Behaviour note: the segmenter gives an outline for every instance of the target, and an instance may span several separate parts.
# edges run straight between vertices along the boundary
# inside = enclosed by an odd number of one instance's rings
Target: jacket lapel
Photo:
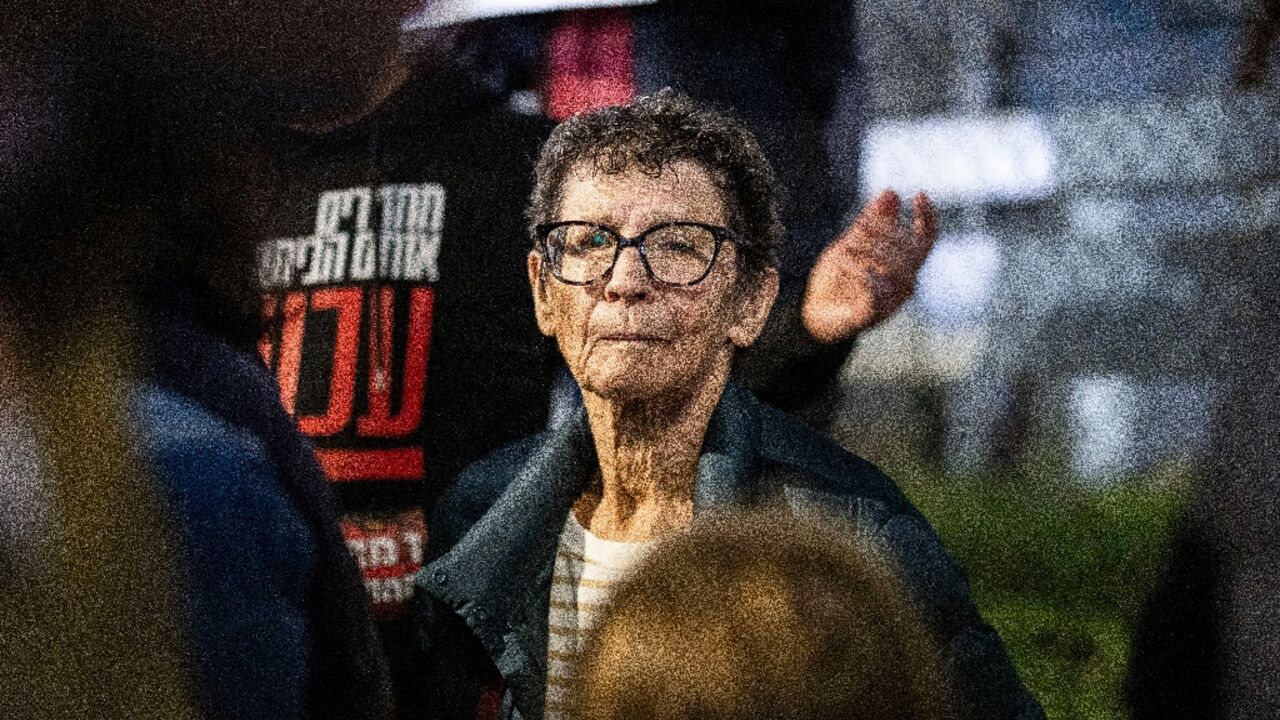
[[[753,397],[745,390],[733,383],[728,382],[709,424],[698,463],[698,474],[694,495],[694,511],[697,516],[709,511],[746,507],[759,500],[755,480],[758,473],[757,451],[760,428]]]
[[[431,585],[432,592],[462,617],[489,653],[507,683],[520,714],[526,720],[541,720],[545,698],[547,635],[550,586],[558,540],[571,507],[597,462],[584,409],[545,433],[545,440],[522,466],[515,469],[511,483],[497,501],[452,550],[425,570],[427,578],[447,578],[447,586]]]

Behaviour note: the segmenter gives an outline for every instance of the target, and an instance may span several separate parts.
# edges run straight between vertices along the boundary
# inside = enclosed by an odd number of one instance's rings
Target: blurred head
[[[78,322],[87,305],[120,308],[130,303],[172,305],[170,294],[186,296],[203,325],[249,348],[256,339],[259,310],[252,261],[276,180],[270,148],[259,141],[262,132],[298,112],[362,107],[396,65],[399,21],[410,4],[400,1],[295,0],[201,3],[190,0],[129,0],[104,4],[74,3],[49,9],[50,23],[26,34],[44,35],[54,25],[54,40],[30,43],[20,54],[0,53],[0,60],[22,63],[0,81],[0,109],[15,118],[0,134],[0,150],[19,160],[0,171],[0,217],[13,242],[5,243],[0,281],[35,322]]]
[[[778,289],[774,253],[780,231],[772,174],[753,137],[733,121],[700,108],[687,99],[668,91],[627,104],[574,117],[557,128],[542,150],[529,214],[535,245],[528,261],[539,325],[545,334],[555,337],[572,373],[586,391],[622,402],[693,394],[709,380],[728,373],[735,350],[753,342],[761,330]]]
[[[127,0],[119,10],[127,25],[219,82],[225,82],[237,95],[252,100],[257,107],[288,116],[298,112],[339,111],[362,106],[376,90],[399,53],[399,27],[405,17],[422,3],[417,0],[252,0],[232,3],[210,3],[197,0]]]
[[[937,652],[894,572],[869,548],[850,545],[848,536],[782,515],[726,515],[699,526],[656,549],[612,599],[583,658],[580,700],[583,720],[762,720],[812,718],[932,720],[953,717]]]

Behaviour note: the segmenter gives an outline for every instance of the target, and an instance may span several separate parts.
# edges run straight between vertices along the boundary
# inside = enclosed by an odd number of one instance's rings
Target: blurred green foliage
[[[1119,481],[1104,488],[1088,488],[1064,474],[1045,470],[1019,472],[1000,477],[984,476],[946,479],[940,472],[920,471],[897,475],[901,486],[937,529],[949,550],[967,571],[979,608],[1003,638],[1028,688],[1042,703],[1050,720],[1110,720],[1127,717],[1121,696],[1132,624],[1159,570],[1171,527],[1184,503],[1191,481],[1185,474],[1173,471]]]

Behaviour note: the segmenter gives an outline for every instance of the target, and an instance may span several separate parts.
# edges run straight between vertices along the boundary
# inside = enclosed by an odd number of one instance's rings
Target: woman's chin
[[[584,390],[607,400],[622,403],[627,403],[647,400],[666,395],[670,389],[664,383],[656,382],[653,367],[633,369],[613,366],[605,368],[590,369],[579,381]]]

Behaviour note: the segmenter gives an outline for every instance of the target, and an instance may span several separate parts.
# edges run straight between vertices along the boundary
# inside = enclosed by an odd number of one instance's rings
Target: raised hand
[[[848,339],[892,315],[913,292],[917,273],[936,240],[939,228],[936,210],[924,192],[917,193],[913,201],[913,219],[910,224],[899,218],[901,202],[896,192],[885,189],[870,202],[847,229],[822,252],[809,276],[802,309],[802,319],[807,331],[819,342],[833,343]]]

